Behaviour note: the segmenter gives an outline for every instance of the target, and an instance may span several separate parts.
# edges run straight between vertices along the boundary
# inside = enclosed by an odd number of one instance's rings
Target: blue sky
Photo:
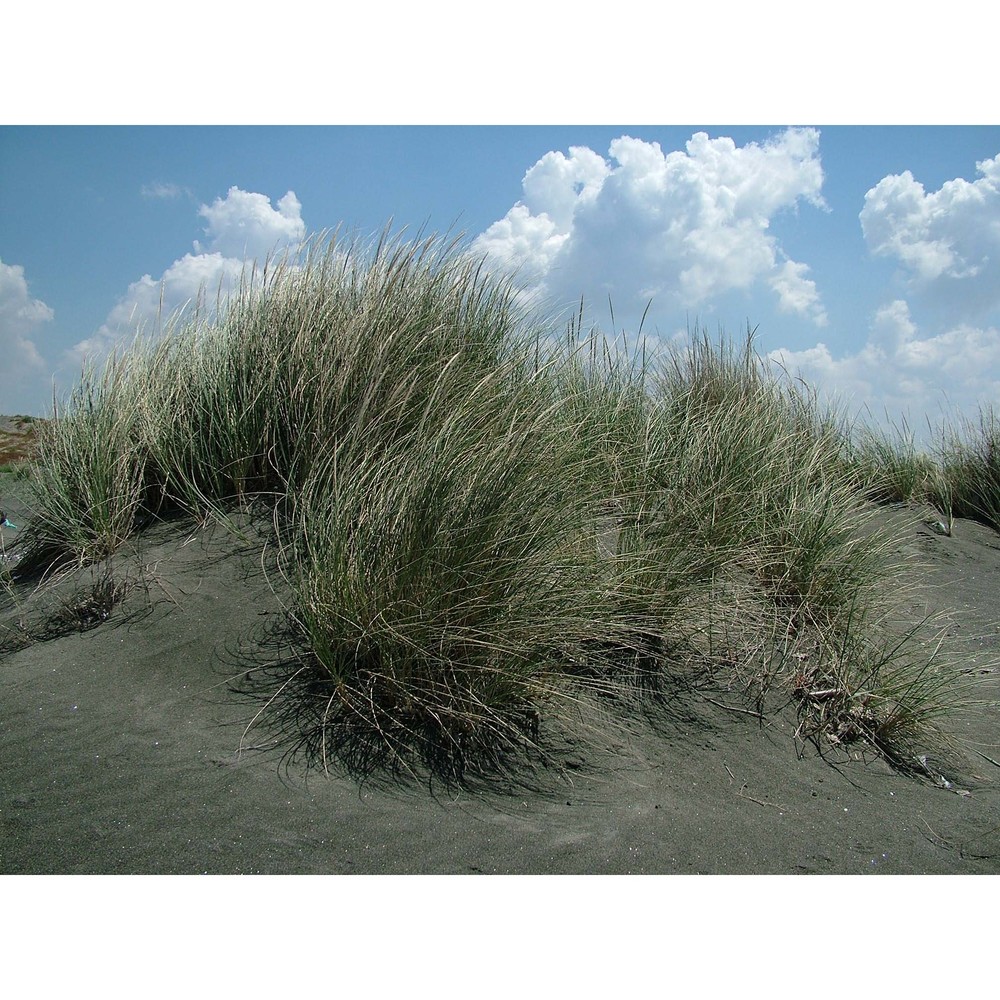
[[[99,357],[152,321],[161,297],[168,311],[237,273],[243,260],[338,225],[366,237],[384,228],[458,232],[496,268],[517,267],[521,282],[555,321],[584,296],[592,321],[610,328],[609,295],[617,329],[633,332],[648,301],[647,336],[674,341],[696,322],[739,338],[748,322],[758,328],[757,347],[848,407],[921,425],[949,407],[967,413],[1000,397],[1000,125],[975,125],[992,117],[987,34],[958,19],[915,27],[886,8],[847,2],[841,19],[816,26],[830,45],[807,44],[794,4],[766,3],[750,17],[739,4],[670,20],[671,33],[634,31],[642,6],[623,0],[617,21],[569,28],[557,12],[515,0],[508,19],[474,36],[475,44],[446,46],[419,17],[377,38],[380,75],[371,74],[373,48],[340,42],[368,38],[379,16],[351,14],[334,35],[305,31],[297,0],[287,5],[291,36],[274,20],[231,19],[180,0],[176,18],[138,17],[144,46],[121,45],[92,12],[57,42],[44,29],[44,13],[14,12],[21,41],[0,69],[4,93],[58,64],[73,87],[25,88],[0,125],[0,412],[45,413],[55,389],[66,391],[87,354]],[[713,32],[712,58],[682,40]],[[199,11],[194,55],[184,11]],[[259,127],[251,122],[289,120],[331,124]],[[963,124],[932,126],[921,121],[946,121],[957,106]],[[295,55],[269,64],[267,44]],[[511,124],[549,119],[572,124]]]
[[[619,126],[7,127],[0,128],[0,339],[4,354],[0,409],[41,413],[49,404],[53,377],[65,389],[87,351],[98,353],[130,337],[163,283],[166,307],[180,306],[206,281],[211,287],[249,251],[258,254],[338,224],[367,237],[391,220],[396,229],[464,232],[470,246],[498,267],[516,266],[544,309],[558,316],[585,295],[596,323],[610,328],[609,294],[618,328],[634,331],[646,302],[652,299],[645,332],[669,341],[695,322],[739,336],[748,320],[758,327],[758,346],[853,406],[922,418],[948,404],[967,410],[1000,397],[1000,127],[656,126]]]

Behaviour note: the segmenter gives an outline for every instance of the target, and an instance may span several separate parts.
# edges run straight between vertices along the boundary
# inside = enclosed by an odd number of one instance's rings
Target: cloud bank
[[[474,241],[473,249],[505,267],[515,269],[526,288],[538,299],[563,305],[584,298],[593,303],[611,298],[629,312],[640,311],[651,297],[666,310],[692,309],[723,293],[764,283],[774,291],[779,307],[823,325],[828,321],[815,283],[805,277],[808,265],[788,259],[769,230],[771,218],[803,201],[823,208],[818,130],[790,128],[762,144],[750,143],[739,148],[731,138],[694,134],[683,151],[664,153],[658,143],[623,136],[610,143],[608,160],[587,147],[570,147],[569,154],[550,151],[527,172],[522,181],[523,198]]]
[[[801,375],[808,383],[844,404],[853,415],[864,409],[875,424],[897,424],[904,416],[918,435],[927,435],[927,425],[913,426],[928,416],[933,424],[956,414],[972,415],[980,405],[1000,400],[1000,329],[994,326],[984,328],[961,322],[938,333],[922,334],[912,319],[906,300],[894,300],[876,311],[863,349],[837,359],[824,342],[803,351],[775,350],[768,355],[793,375]]]
[[[31,298],[23,266],[8,264],[0,261],[0,389],[4,412],[33,412],[46,381],[46,366],[36,346],[34,338],[44,325],[54,318],[54,311],[43,301]]]
[[[116,345],[129,341],[139,330],[153,331],[199,302],[212,306],[218,296],[227,294],[237,283],[247,262],[259,260],[301,242],[307,235],[300,204],[293,191],[288,192],[272,207],[267,195],[244,191],[233,185],[225,197],[200,207],[198,213],[207,223],[203,231],[205,242],[193,241],[194,251],[174,261],[158,279],[146,274],[133,283],[109,314],[104,324],[90,337],[78,343],[66,353],[63,363],[76,372],[85,359],[106,356]]]
[[[866,193],[859,219],[866,244],[873,255],[895,259],[911,300],[895,298],[878,308],[872,318],[866,343],[859,351],[837,358],[824,342],[804,351],[777,350],[770,354],[776,361],[856,408],[866,404],[874,419],[897,421],[901,417],[972,415],[981,407],[1000,404],[1000,208],[1000,160],[999,156],[976,163],[978,180],[952,179],[930,193],[909,171],[884,177]],[[914,319],[913,308],[927,318],[921,323]]]

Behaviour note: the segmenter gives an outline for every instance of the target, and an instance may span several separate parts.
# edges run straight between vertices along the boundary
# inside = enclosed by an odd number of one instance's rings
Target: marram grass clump
[[[849,438],[845,451],[866,496],[881,504],[919,504],[932,506],[943,519],[938,523],[946,534],[951,534],[955,518],[974,520],[1000,532],[1000,420],[991,406],[980,407],[977,420],[959,415],[948,418],[933,431],[934,443],[928,447],[918,446],[915,436],[905,422],[891,433],[878,432],[867,428]]]
[[[861,478],[834,420],[806,390],[764,367],[749,335],[742,348],[695,333],[687,346],[662,355],[627,350],[573,324],[560,334],[520,310],[511,281],[488,273],[461,245],[434,238],[411,243],[385,237],[370,245],[331,238],[313,240],[302,252],[251,270],[216,314],[176,323],[160,338],[142,339],[84,377],[43,433],[35,476],[36,514],[25,533],[23,566],[102,560],[152,519],[169,515],[233,521],[238,510],[269,510],[280,569],[291,595],[289,626],[298,652],[265,708],[297,698],[291,714],[306,723],[305,741],[327,762],[345,758],[428,764],[456,778],[547,750],[551,724],[570,728],[594,700],[628,710],[694,676],[736,683],[760,704],[777,689],[801,706],[801,736],[867,741],[898,762],[916,759],[948,694],[946,672],[905,629],[888,639],[900,581],[887,538],[870,525]]]

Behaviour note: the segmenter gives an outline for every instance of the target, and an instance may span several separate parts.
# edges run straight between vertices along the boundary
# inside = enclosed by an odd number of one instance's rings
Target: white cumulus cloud
[[[234,186],[230,188],[225,198],[217,198],[212,205],[202,205],[198,213],[209,222],[204,232],[209,240],[207,247],[195,240],[195,250],[200,253],[206,250],[239,259],[263,258],[283,246],[301,241],[305,235],[305,226],[301,216],[301,205],[293,192],[289,191],[277,203],[276,209],[271,207],[270,199],[266,195],[243,191]]]
[[[4,263],[0,259],[0,358],[0,412],[32,412],[43,387],[44,363],[33,338],[41,327],[54,318],[54,311],[43,301],[31,297],[23,266]]]
[[[828,317],[821,301],[815,282],[806,277],[810,267],[803,263],[787,260],[773,275],[770,280],[771,286],[778,296],[780,311],[810,316],[817,326],[827,326]]]
[[[860,220],[865,240],[872,253],[897,259],[912,282],[913,289],[955,309],[957,317],[971,320],[1000,305],[1000,156],[975,164],[980,177],[972,182],[959,178],[945,182],[938,191],[927,192],[910,171],[885,177],[866,194]]]
[[[273,208],[267,195],[244,191],[235,186],[230,188],[225,198],[218,198],[210,205],[201,205],[198,214],[208,221],[204,233],[208,242],[193,241],[194,251],[174,261],[158,279],[147,274],[132,283],[98,330],[67,352],[63,362],[73,371],[78,371],[85,359],[107,355],[118,344],[128,341],[140,330],[155,332],[171,318],[185,312],[198,303],[211,308],[234,287],[247,265],[301,242],[306,234],[300,203],[293,192],[286,193]]]
[[[571,147],[568,154],[549,152],[524,175],[522,200],[477,238],[472,248],[504,266],[515,269],[528,289],[546,300],[562,304],[584,297],[594,303],[608,296],[628,310],[640,310],[650,297],[670,308],[695,308],[718,294],[767,281],[777,294],[780,307],[807,316],[821,326],[827,319],[815,283],[804,277],[807,265],[786,261],[769,229],[773,215],[802,201],[823,206],[818,130],[792,128],[767,141],[738,147],[732,139],[696,133],[683,150],[664,153],[659,144],[622,135],[610,144],[608,160],[586,147]]]

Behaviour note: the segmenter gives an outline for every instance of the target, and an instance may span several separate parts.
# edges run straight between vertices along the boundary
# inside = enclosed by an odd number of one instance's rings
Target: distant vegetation
[[[18,415],[7,417],[0,417],[0,474],[7,473],[11,474],[26,473],[24,463],[37,457],[38,449],[38,434],[40,422],[31,416]]]
[[[928,643],[930,623],[905,624],[904,568],[872,502],[933,502],[944,520],[972,516],[998,527],[1000,472],[997,421],[990,415],[946,440],[939,458],[924,457],[907,441],[851,432],[806,389],[766,368],[752,347],[694,333],[687,347],[655,357],[581,329],[553,330],[519,311],[511,283],[484,272],[458,246],[434,238],[414,244],[385,238],[370,246],[318,240],[303,260],[275,262],[249,275],[218,319],[193,321],[112,358],[102,371],[87,370],[72,396],[41,429],[33,519],[23,532],[23,567],[102,560],[154,518],[180,515],[229,521],[236,510],[267,510],[294,603],[289,619],[303,651],[284,682],[315,745],[326,755],[360,744],[402,763],[419,758],[455,775],[543,748],[547,719],[570,723],[582,698],[634,704],[666,698],[674,685],[721,678],[761,711],[775,693],[799,706],[799,736],[845,743],[864,741],[904,768],[939,737],[936,720],[955,697],[954,676]]]

